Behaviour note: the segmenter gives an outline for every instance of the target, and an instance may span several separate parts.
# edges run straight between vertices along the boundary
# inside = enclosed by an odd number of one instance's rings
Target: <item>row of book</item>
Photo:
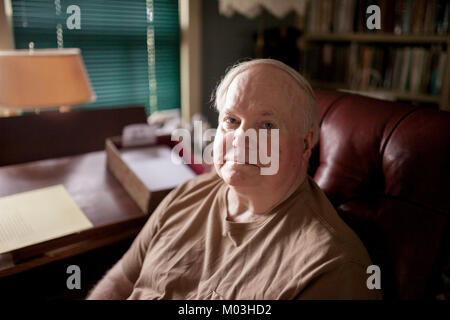
[[[310,33],[343,33],[377,31],[384,33],[391,33],[399,35],[406,35],[413,34],[417,35],[426,34],[446,35],[449,31],[450,11],[450,1],[446,0],[331,0],[315,0],[310,2],[307,17],[307,31]],[[378,5],[380,9],[380,18],[381,30],[369,30],[367,27],[367,19],[372,14],[367,14],[367,8],[371,5]]]
[[[313,46],[307,54],[305,72],[308,78],[323,83],[336,83],[352,89],[365,90],[372,88],[406,92],[438,95],[442,89],[448,52],[440,45],[436,45],[429,48],[424,47],[396,46],[389,47],[368,45],[354,46],[332,45],[327,44],[322,46]]]
[[[346,84],[349,82],[349,53],[350,49],[348,45],[336,45],[326,44],[322,46],[318,45],[311,46],[305,53],[304,65],[300,67],[300,72],[306,75],[310,79],[321,83]]]

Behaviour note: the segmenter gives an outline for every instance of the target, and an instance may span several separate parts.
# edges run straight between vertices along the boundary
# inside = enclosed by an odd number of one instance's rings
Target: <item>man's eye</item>
[[[273,123],[269,122],[265,122],[264,124],[264,128],[267,129],[273,129],[274,125]]]
[[[229,124],[234,124],[238,121],[234,118],[228,118],[224,121],[227,122]]]

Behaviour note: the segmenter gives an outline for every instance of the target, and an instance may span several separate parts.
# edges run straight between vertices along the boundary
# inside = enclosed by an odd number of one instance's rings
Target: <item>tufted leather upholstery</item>
[[[410,299],[433,298],[444,260],[448,254],[450,199],[450,113],[429,108],[418,108],[411,105],[389,102],[340,92],[316,91],[320,114],[320,140],[313,153],[310,164],[310,174],[325,192],[341,216],[357,233],[365,245],[374,263],[381,267],[382,292],[385,299]]]

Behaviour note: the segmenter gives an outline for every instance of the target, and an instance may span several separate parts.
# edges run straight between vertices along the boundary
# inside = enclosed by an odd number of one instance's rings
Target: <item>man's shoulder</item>
[[[339,215],[324,193],[312,178],[308,177],[308,184],[307,193],[295,208],[300,211],[307,217],[301,219],[301,232],[310,243],[308,246],[313,251],[322,253],[324,259],[333,259],[338,258],[339,261],[349,261],[362,264],[367,264],[370,260],[367,250],[357,234]]]

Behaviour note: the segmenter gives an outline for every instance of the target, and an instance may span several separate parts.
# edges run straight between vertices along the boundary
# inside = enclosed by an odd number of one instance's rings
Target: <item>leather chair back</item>
[[[320,114],[320,140],[312,155],[310,163],[310,174],[327,195],[343,219],[359,236],[366,247],[374,263],[380,267],[383,297],[387,299],[412,299],[433,298],[443,265],[448,255],[450,196],[450,113],[430,108],[419,108],[412,105],[379,100],[340,92],[316,91]]]

